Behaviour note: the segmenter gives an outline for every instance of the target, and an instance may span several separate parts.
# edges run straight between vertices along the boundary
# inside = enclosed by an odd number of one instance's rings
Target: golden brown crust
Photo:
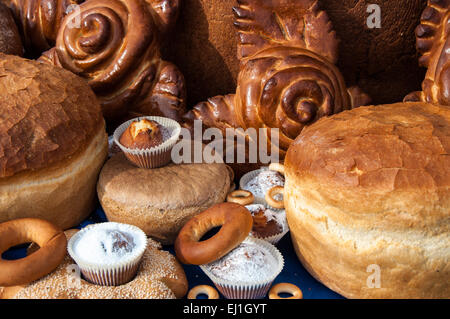
[[[174,245],[177,258],[185,264],[203,265],[218,260],[239,245],[248,235],[252,229],[253,221],[251,214],[245,207],[239,204],[227,202],[216,205],[190,219],[183,227],[180,231]],[[210,238],[200,241],[203,236],[210,230],[220,226],[219,232]]]
[[[0,54],[0,102],[4,119],[0,124],[0,178],[11,176],[24,171],[41,169],[57,164],[85,150],[104,123],[99,106],[94,94],[82,79],[67,71],[47,65],[13,56]]]
[[[106,163],[101,172],[97,187],[98,196],[101,204],[109,220],[131,224],[138,226],[149,236],[165,244],[172,244],[181,228],[190,218],[212,206],[225,200],[230,186],[230,174],[225,164],[190,164],[170,165],[154,169],[145,169],[136,167],[127,160],[123,154],[116,154]]]
[[[188,285],[184,271],[182,267],[178,262],[175,257],[168,252],[161,249],[161,245],[149,239],[137,276],[130,282],[124,285],[118,286],[100,286],[89,283],[81,278],[80,286],[69,277],[70,271],[68,267],[74,265],[74,262],[67,253],[63,262],[57,269],[45,277],[26,285],[3,288],[0,287],[0,299],[166,299],[181,298],[187,293]],[[77,231],[70,230],[65,233],[68,239]]]
[[[7,54],[22,56],[24,52],[20,35],[16,24],[10,10],[2,3],[0,3],[0,52]]]
[[[66,254],[67,241],[62,231],[52,224],[44,220],[31,218],[25,218],[6,222],[0,224],[0,254],[12,247],[23,243],[32,242],[37,244],[39,248],[36,252],[24,258],[13,260],[3,260],[0,256],[0,285],[8,287],[18,285],[26,284],[38,279],[48,274],[58,267]]]
[[[420,102],[364,107],[345,112],[320,120],[303,131],[289,149],[285,163],[286,172],[285,201],[287,217],[295,249],[301,261],[312,274],[329,287],[347,297],[362,298],[449,298],[450,286],[445,278],[449,276],[448,262],[450,257],[448,249],[449,240],[450,172],[450,108],[446,106],[437,106]],[[381,288],[370,288],[366,282],[371,273],[366,269],[371,265],[378,265],[381,270]]]
[[[144,0],[89,0],[79,5],[78,9],[66,16],[62,23],[57,35],[55,47],[42,55],[40,61],[60,66],[86,79],[101,103],[104,116],[108,120],[121,120],[129,111],[147,115],[161,115],[168,116],[176,120],[184,113],[185,99],[184,77],[174,65],[160,59],[161,32],[158,28],[166,29],[175,15],[169,13],[178,8],[177,2],[163,1],[148,1],[158,9],[156,13],[151,5]],[[164,23],[158,18],[163,14]],[[74,21],[80,21],[81,29]]]

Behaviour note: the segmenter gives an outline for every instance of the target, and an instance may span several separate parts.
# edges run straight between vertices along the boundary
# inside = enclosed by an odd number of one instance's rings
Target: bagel
[[[208,285],[200,285],[196,286],[190,290],[187,296],[188,299],[197,299],[198,295],[203,294],[207,295],[208,299],[219,299],[219,295],[216,289]]]
[[[58,267],[66,255],[67,241],[63,231],[47,221],[34,218],[24,218],[5,222],[0,224],[0,286],[6,287],[25,284],[38,279],[48,274]],[[1,258],[1,254],[10,248],[17,245],[30,242],[36,243],[40,248],[27,257],[15,260],[5,260]]]
[[[227,202],[231,202],[239,204],[244,206],[252,204],[254,201],[254,196],[250,191],[244,190],[237,190],[233,191],[227,195]]]
[[[288,283],[278,283],[271,288],[269,292],[269,299],[303,299],[303,295],[301,289],[296,286],[296,285]],[[280,297],[281,292],[282,293],[287,293],[293,295],[290,297],[285,297],[287,298]]]
[[[268,168],[269,168],[269,170],[278,172],[279,173],[284,176],[285,176],[285,173],[284,164],[278,163],[271,163]]]
[[[250,213],[244,206],[234,203],[227,202],[215,205],[189,220],[180,231],[175,242],[175,249],[176,255],[181,262],[185,264],[189,264],[200,265],[212,262],[222,257],[240,244],[248,235],[252,229],[253,219]],[[207,240],[200,241],[203,235],[213,228],[221,225],[220,231]]]
[[[284,187],[280,186],[277,186],[273,187],[266,193],[265,198],[266,202],[272,207],[278,209],[284,209]],[[279,200],[275,199],[275,196],[280,194],[283,195],[283,199]]]

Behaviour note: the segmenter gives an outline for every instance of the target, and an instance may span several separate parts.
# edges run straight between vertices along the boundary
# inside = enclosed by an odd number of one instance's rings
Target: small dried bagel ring
[[[177,258],[184,264],[189,264],[200,265],[212,262],[222,257],[236,247],[247,237],[251,230],[253,225],[253,219],[251,213],[244,206],[234,203],[226,202],[215,205],[190,219],[179,232],[174,245]],[[220,230],[213,237],[200,241],[200,240],[209,230],[221,226]]]
[[[279,163],[271,163],[269,166],[269,170],[278,172],[284,176],[285,174],[285,169],[283,164]]]
[[[208,285],[200,285],[196,286],[190,290],[187,296],[188,299],[197,299],[198,295],[203,294],[207,295],[209,300],[210,299],[219,299],[219,295],[216,289]]]
[[[227,202],[231,202],[239,204],[244,206],[247,205],[253,204],[254,200],[254,196],[250,191],[244,190],[235,190],[227,195]]]
[[[9,221],[0,224],[0,254],[12,247],[21,244],[32,242],[37,244],[40,248],[32,254],[26,257],[15,260],[5,260],[0,257],[0,286],[6,287],[26,284],[36,280],[48,274],[58,267],[66,255],[67,241],[63,231],[47,221],[41,219],[31,218],[24,218]]]
[[[269,292],[269,299],[302,299],[303,297],[302,291],[295,285],[288,283],[278,283],[271,288]],[[285,297],[287,298],[280,297],[281,292],[282,293],[288,293],[292,295],[291,297]]]
[[[274,208],[279,209],[284,209],[284,187],[280,186],[277,186],[273,187],[266,193],[265,198],[267,204]],[[277,195],[279,194],[283,195],[283,199],[279,200],[275,199],[276,194]]]

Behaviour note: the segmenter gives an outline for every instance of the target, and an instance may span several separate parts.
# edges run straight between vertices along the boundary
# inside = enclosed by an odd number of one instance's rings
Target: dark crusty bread
[[[3,53],[17,55],[22,56],[24,52],[19,32],[12,15],[10,9],[1,3],[0,4],[0,52]]]

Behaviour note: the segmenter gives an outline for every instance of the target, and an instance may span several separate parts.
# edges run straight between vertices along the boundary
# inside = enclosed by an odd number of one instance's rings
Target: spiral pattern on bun
[[[19,24],[27,50],[35,54],[39,54],[46,50],[50,49],[54,45],[61,22],[65,15],[75,8],[75,6],[84,0],[6,0],[5,2],[11,9],[14,14],[16,20]]]
[[[273,47],[262,51],[246,61],[239,75],[235,102],[238,115],[243,123],[250,127],[256,127],[279,128],[280,142],[281,149],[286,150],[290,144],[300,133],[305,125],[312,123],[322,116],[328,116],[342,111],[351,108],[351,101],[343,78],[338,69],[324,58],[311,51],[300,48],[284,47]]]
[[[184,108],[184,78],[175,66],[161,60],[160,55],[160,33],[153,16],[152,7],[144,0],[87,0],[79,6],[79,9],[66,16],[58,33],[55,48],[45,53],[39,60],[61,66],[66,69],[85,78],[100,100],[104,116],[109,120],[123,119],[133,107],[139,109],[144,115],[166,115],[164,109],[172,109]],[[170,86],[164,90],[168,95],[160,97],[160,84]],[[169,116],[175,112],[168,110]],[[141,106],[142,100],[147,105]]]

